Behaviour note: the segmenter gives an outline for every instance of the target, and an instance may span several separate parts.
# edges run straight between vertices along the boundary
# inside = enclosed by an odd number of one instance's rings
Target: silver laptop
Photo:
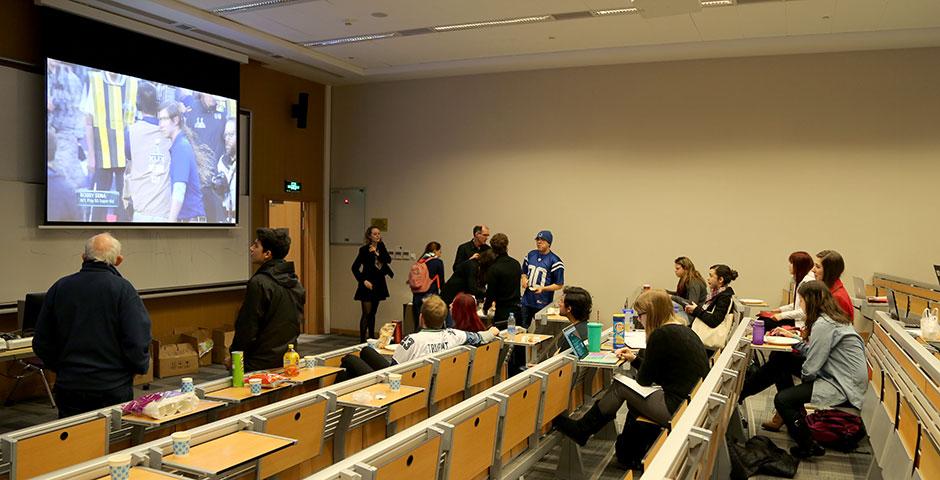
[[[864,280],[860,277],[854,275],[853,280],[855,293],[855,297],[861,299],[866,299],[867,295],[865,289],[865,284]]]

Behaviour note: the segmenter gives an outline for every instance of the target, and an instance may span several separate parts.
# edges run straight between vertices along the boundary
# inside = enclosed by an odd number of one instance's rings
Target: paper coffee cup
[[[116,454],[108,457],[108,463],[110,467],[129,466],[131,461],[131,457],[130,454]]]
[[[303,359],[305,368],[311,368],[315,366],[315,357],[313,356],[305,356]]]
[[[186,393],[193,392],[194,388],[193,379],[189,377],[184,377],[181,381],[181,392]]]
[[[173,451],[174,455],[181,456],[188,455],[190,449],[191,433],[183,431],[185,432],[176,432],[171,435]]]
[[[389,386],[391,391],[399,391],[400,389],[402,376],[400,374],[388,373],[388,380]]]
[[[112,480],[128,480],[131,466],[131,456],[128,454],[120,454],[116,455],[108,456],[109,473]]]
[[[249,382],[250,391],[252,395],[259,395],[261,392],[262,379],[258,378],[251,378]]]

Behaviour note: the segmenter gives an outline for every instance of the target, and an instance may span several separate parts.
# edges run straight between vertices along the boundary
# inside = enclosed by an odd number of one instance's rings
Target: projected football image
[[[236,100],[48,58],[47,63],[47,224],[235,224],[237,220],[237,107]]]

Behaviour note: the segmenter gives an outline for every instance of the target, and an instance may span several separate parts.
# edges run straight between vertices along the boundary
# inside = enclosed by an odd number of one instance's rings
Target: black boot
[[[613,418],[604,414],[600,410],[596,402],[579,420],[573,420],[566,415],[559,416],[554,421],[554,427],[583,447],[586,444],[590,436],[597,432]]]
[[[805,423],[805,417],[801,417],[793,421],[793,425],[788,425],[788,431],[792,437],[797,442],[797,446],[791,447],[789,451],[791,455],[799,459],[803,459],[815,456],[821,456],[825,455],[825,449],[821,446],[813,439],[808,427]]]

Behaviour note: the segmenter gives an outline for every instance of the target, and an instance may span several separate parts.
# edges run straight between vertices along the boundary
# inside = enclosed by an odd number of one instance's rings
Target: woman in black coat
[[[385,276],[394,277],[394,273],[389,266],[391,258],[383,241],[379,227],[371,226],[365,231],[365,244],[359,248],[358,254],[352,265],[352,271],[358,282],[358,287],[353,298],[361,303],[360,334],[360,342],[365,342],[366,338],[375,338],[375,321],[377,309],[380,302],[389,297],[389,293]]]

